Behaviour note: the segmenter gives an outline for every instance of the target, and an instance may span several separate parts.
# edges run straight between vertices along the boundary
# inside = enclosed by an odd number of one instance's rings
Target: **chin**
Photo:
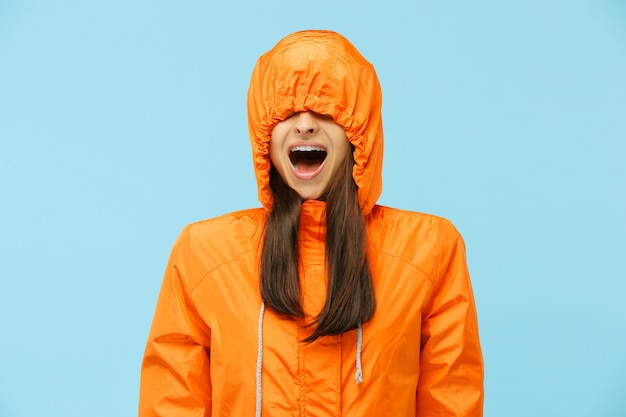
[[[322,193],[303,192],[299,192],[298,190],[298,193],[303,200],[322,200]]]

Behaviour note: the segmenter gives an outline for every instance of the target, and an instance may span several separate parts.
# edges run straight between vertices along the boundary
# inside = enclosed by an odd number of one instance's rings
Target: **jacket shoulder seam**
[[[421,268],[417,265],[407,260],[403,257],[389,253],[377,247],[374,247],[375,250],[385,255],[401,261],[411,267],[421,272],[428,280],[432,287],[434,287],[435,283],[429,274],[427,273]]]
[[[225,261],[219,263],[214,266],[204,273],[197,281],[189,291],[192,292],[210,275],[215,271],[221,267],[228,264],[235,262],[240,258],[250,253],[256,251],[253,249],[249,249],[249,250],[239,253],[231,258]]]
[[[189,233],[189,242],[188,247],[192,247],[191,241],[192,229],[204,228],[207,227],[218,231],[224,228],[224,222],[235,221],[237,222],[251,220],[258,224],[251,227],[257,231],[262,222],[262,208],[252,208],[231,212],[226,214],[192,223],[187,226]],[[213,259],[214,263],[213,262],[206,266],[207,268],[194,282],[189,284],[189,293],[193,292],[204,280],[216,270],[225,265],[235,262],[242,257],[256,250],[253,244],[251,242],[245,247],[239,247],[240,250],[229,254],[222,253],[217,259]],[[199,237],[197,235],[196,239],[203,239],[207,237],[202,234],[207,233],[205,228],[204,232],[200,232]],[[256,234],[256,231],[251,231],[251,237]]]

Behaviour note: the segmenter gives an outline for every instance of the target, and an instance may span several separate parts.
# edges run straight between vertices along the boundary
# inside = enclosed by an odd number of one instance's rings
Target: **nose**
[[[315,116],[310,112],[301,112],[294,116],[295,120],[293,127],[293,131],[296,135],[301,136],[312,136],[318,133],[319,129],[319,126]]]

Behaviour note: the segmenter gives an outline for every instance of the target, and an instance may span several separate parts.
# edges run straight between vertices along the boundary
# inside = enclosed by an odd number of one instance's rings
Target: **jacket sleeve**
[[[478,333],[477,314],[465,257],[465,248],[462,238],[451,223],[443,219],[438,219],[438,231],[440,247],[438,269],[431,300],[422,320],[420,374],[416,399],[416,412],[418,416],[482,417],[483,413],[483,362]]]
[[[206,417],[211,415],[210,342],[210,330],[200,318],[190,298],[189,279],[193,272],[190,267],[189,256],[189,226],[180,235],[172,251],[164,277],[146,347],[142,365],[139,406],[139,417],[171,416]]]

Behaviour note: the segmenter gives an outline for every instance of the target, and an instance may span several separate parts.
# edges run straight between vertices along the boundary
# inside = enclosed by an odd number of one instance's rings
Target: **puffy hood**
[[[383,131],[381,110],[382,102],[381,90],[374,68],[347,39],[337,33],[329,31],[303,31],[289,35],[283,39],[271,50],[260,57],[252,74],[248,97],[248,121],[259,200],[266,210],[271,210],[273,202],[269,185],[269,173],[271,165],[269,155],[269,143],[273,127],[293,112],[311,111],[321,114],[331,115],[335,122],[344,127],[347,137],[354,147],[354,160],[353,177],[358,187],[359,199],[364,214],[369,214],[382,190]]]

